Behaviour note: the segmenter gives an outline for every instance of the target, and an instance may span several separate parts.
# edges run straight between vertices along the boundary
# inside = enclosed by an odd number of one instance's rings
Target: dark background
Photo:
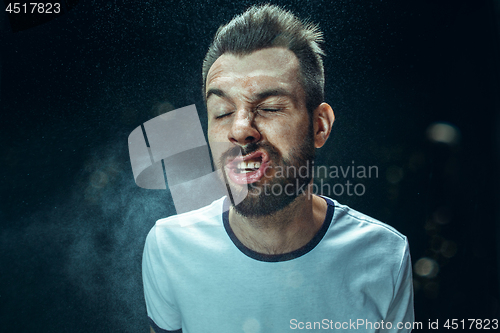
[[[217,27],[256,2],[246,1],[147,1],[136,2],[83,0],[66,2],[65,14],[41,24],[47,18],[9,18],[5,12],[0,12],[0,138],[1,142],[0,167],[0,332],[144,332],[148,330],[140,270],[142,250],[147,233],[156,220],[175,213],[169,191],[145,190],[135,186],[128,155],[127,138],[131,131],[142,123],[166,111],[195,103],[203,123],[205,110],[200,93],[202,58]],[[280,1],[299,16],[318,23],[325,34],[326,99],[334,108],[337,118],[329,143],[320,150],[316,165],[356,166],[378,166],[378,177],[350,180],[365,185],[364,196],[341,195],[333,198],[393,226],[408,237],[414,266],[415,306],[416,320],[425,323],[439,319],[441,329],[446,319],[491,319],[500,317],[498,268],[499,248],[499,137],[500,58],[499,45],[500,3],[494,0],[414,1],[389,0],[385,1]],[[428,132],[434,122],[449,122],[447,142],[436,142]]]

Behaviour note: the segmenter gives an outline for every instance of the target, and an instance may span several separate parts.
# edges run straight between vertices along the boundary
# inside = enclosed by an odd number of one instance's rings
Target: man
[[[147,237],[143,263],[143,276],[147,308],[152,332],[287,332],[297,329],[356,329],[369,332],[406,331],[413,320],[413,300],[410,256],[406,238],[391,227],[329,199],[312,194],[312,175],[310,171],[316,148],[322,147],[329,136],[334,119],[332,108],[323,101],[324,79],[321,50],[318,44],[322,39],[322,33],[313,25],[303,23],[292,14],[274,6],[266,5],[251,8],[219,29],[205,59],[203,67],[204,94],[208,113],[208,135],[214,161],[233,191],[248,191],[246,198],[236,205],[232,202],[233,195],[221,199],[204,208],[158,221]],[[215,148],[219,142],[230,143],[231,148],[220,152]],[[291,172],[306,168],[308,172]]]

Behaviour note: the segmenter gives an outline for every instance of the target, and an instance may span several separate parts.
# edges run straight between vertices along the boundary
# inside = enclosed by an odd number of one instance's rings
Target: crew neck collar
[[[223,208],[223,224],[226,231],[231,240],[238,249],[247,256],[258,261],[271,262],[281,262],[295,259],[308,253],[318,245],[326,233],[331,223],[334,211],[334,202],[329,198],[321,196],[326,202],[328,206],[324,222],[314,237],[306,244],[300,248],[288,253],[278,254],[263,254],[255,251],[245,246],[235,235],[229,223],[229,207],[230,203],[227,197],[224,199]]]

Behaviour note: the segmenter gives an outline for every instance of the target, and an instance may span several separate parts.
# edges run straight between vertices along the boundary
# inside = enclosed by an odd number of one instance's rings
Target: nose
[[[228,136],[229,141],[240,146],[244,146],[248,144],[257,142],[261,139],[261,135],[258,129],[256,128],[254,120],[255,115],[252,111],[248,110],[238,110],[233,118],[233,121],[231,125],[231,129]]]

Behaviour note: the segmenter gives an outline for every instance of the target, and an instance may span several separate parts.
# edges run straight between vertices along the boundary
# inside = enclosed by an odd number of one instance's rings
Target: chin
[[[269,184],[268,184],[266,193],[264,186],[255,187],[257,186],[248,186],[248,194],[244,200],[236,205],[234,207],[237,213],[245,217],[255,218],[272,215],[288,207],[301,194],[298,190],[297,191],[295,185],[292,196],[281,192],[281,195],[276,195],[271,192]],[[298,188],[304,184],[310,183],[308,179],[301,179],[295,184],[299,184]],[[283,187],[287,184],[278,184]]]

